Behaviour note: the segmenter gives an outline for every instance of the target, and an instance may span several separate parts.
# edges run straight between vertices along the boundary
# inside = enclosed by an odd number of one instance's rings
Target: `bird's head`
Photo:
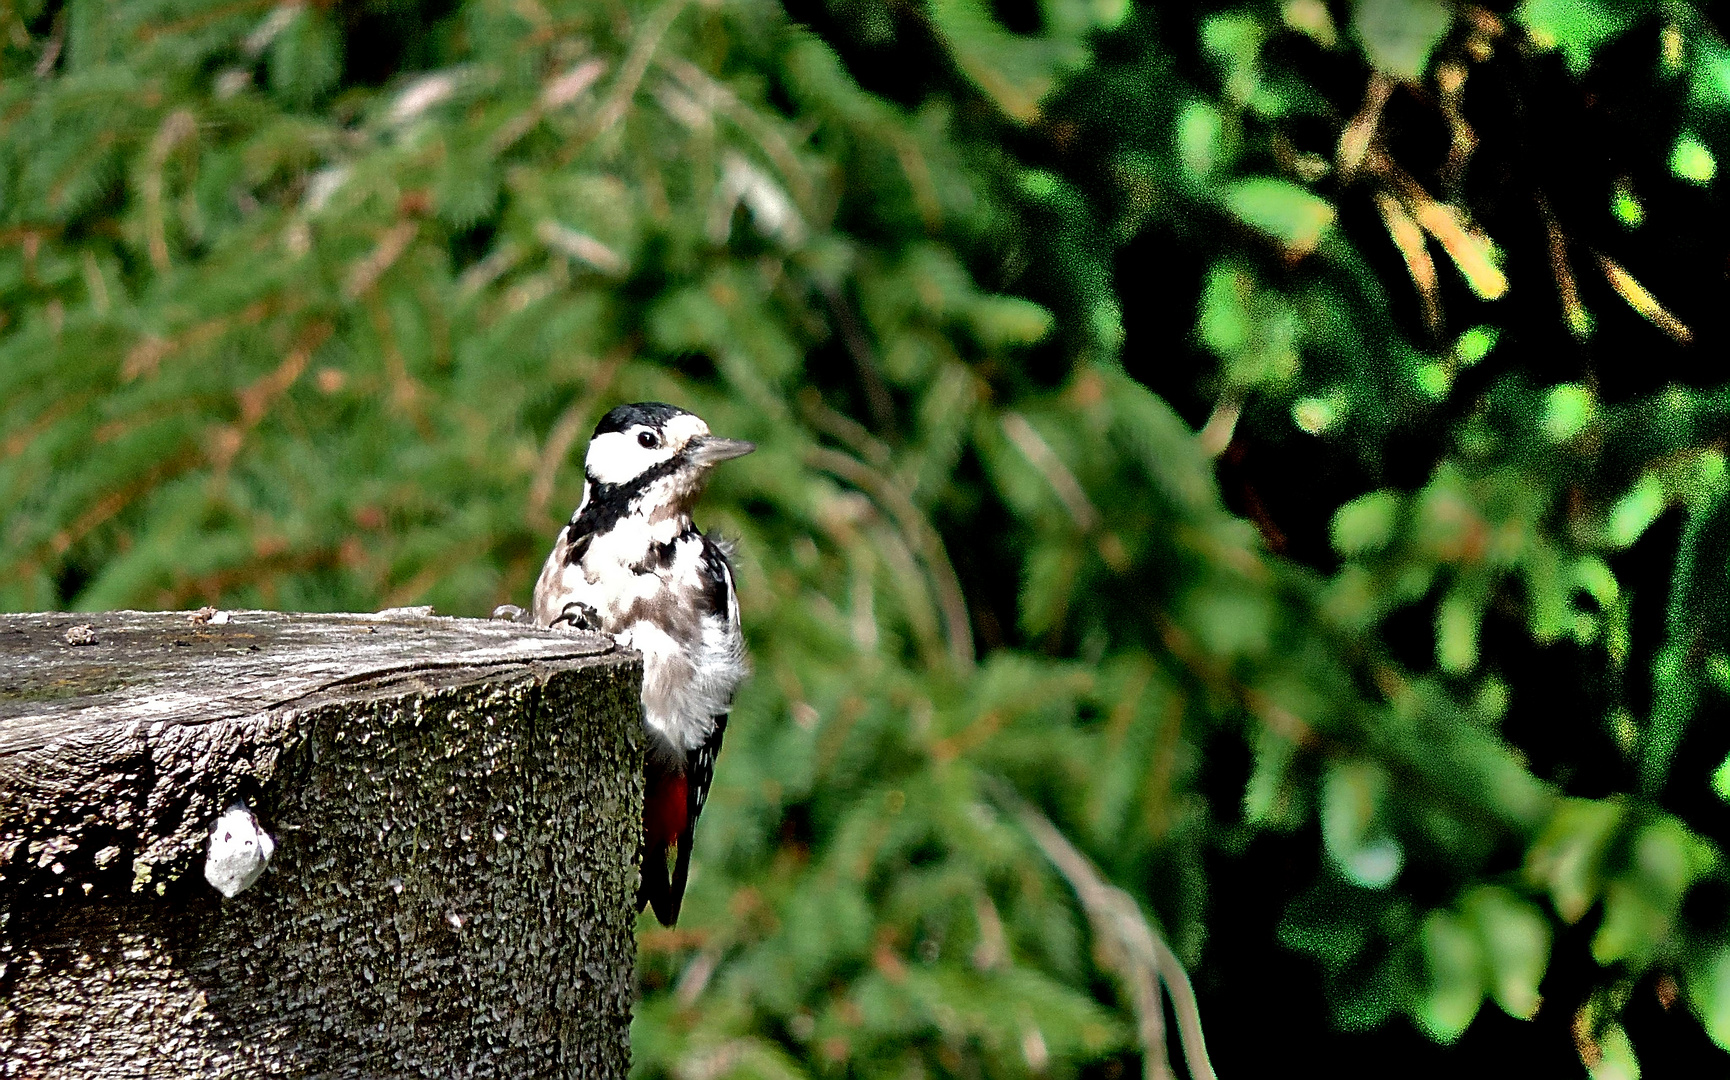
[[[750,453],[756,447],[750,442],[713,436],[702,418],[665,403],[645,402],[615,407],[600,421],[589,444],[585,460],[587,486],[602,488],[654,511],[686,514],[702,489],[711,468],[718,463]]]

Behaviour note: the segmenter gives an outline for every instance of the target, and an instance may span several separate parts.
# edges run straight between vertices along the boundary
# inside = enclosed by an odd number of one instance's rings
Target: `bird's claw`
[[[518,623],[527,623],[531,621],[530,616],[521,608],[515,605],[503,604],[494,609],[490,617],[495,620],[506,620]]]

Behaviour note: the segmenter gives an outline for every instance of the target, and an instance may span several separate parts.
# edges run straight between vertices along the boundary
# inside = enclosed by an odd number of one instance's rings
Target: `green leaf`
[[[1541,912],[1527,900],[1500,886],[1483,886],[1469,893],[1461,907],[1474,923],[1481,940],[1490,975],[1490,991],[1503,1010],[1515,1017],[1528,1020],[1536,1011],[1540,1002],[1539,988],[1548,965],[1551,945],[1550,925]]]
[[[1708,1035],[1720,1047],[1730,1051],[1730,947],[1721,947],[1700,959],[1684,973],[1684,987],[1688,1002]]]
[[[1385,73],[1408,82],[1418,82],[1426,69],[1431,52],[1446,34],[1453,21],[1452,8],[1438,0],[1358,0],[1353,16],[1352,25],[1372,64]]]
[[[1029,552],[1020,595],[1020,623],[1027,632],[1035,635],[1058,629],[1070,602],[1076,573],[1081,563],[1081,552],[1071,544],[1061,539],[1039,545]]]
[[[1454,354],[1457,361],[1462,367],[1470,367],[1485,358],[1494,346],[1499,335],[1499,328],[1492,326],[1479,326],[1464,332],[1455,343]]]
[[[1343,394],[1335,393],[1325,396],[1299,398],[1291,407],[1291,415],[1295,426],[1309,434],[1318,435],[1333,427],[1346,413],[1346,401]]]
[[[1672,173],[1679,178],[1701,185],[1709,184],[1716,174],[1716,160],[1710,149],[1691,133],[1685,133],[1677,139],[1670,156],[1669,165]]]
[[[1249,344],[1253,328],[1248,302],[1254,290],[1254,282],[1248,271],[1233,266],[1223,265],[1212,268],[1205,281],[1198,315],[1197,330],[1203,343],[1221,357],[1230,357],[1244,351]]]
[[[1638,228],[1645,222],[1644,207],[1630,185],[1625,181],[1617,181],[1612,193],[1611,210],[1614,217],[1624,226],[1630,228]]]
[[[1432,362],[1418,365],[1414,372],[1414,381],[1419,391],[1426,397],[1434,401],[1440,401],[1445,398],[1453,383],[1453,372],[1447,364]]]
[[[1304,188],[1283,180],[1268,178],[1239,180],[1227,187],[1224,196],[1226,208],[1241,221],[1275,239],[1294,255],[1308,254],[1316,248],[1335,220],[1336,212],[1333,205]]]
[[[1254,276],[1243,267],[1227,264],[1214,267],[1207,277],[1197,321],[1197,332],[1203,343],[1226,361],[1225,380],[1234,390],[1247,391],[1283,383],[1291,379],[1301,367],[1296,340],[1302,322],[1290,303],[1278,291],[1258,288]]]
[[[1266,651],[1276,612],[1266,595],[1257,590],[1228,588],[1198,589],[1185,601],[1186,620],[1201,641],[1216,655],[1226,657],[1259,655]]]
[[[1347,878],[1360,885],[1371,888],[1385,887],[1394,880],[1403,865],[1404,853],[1400,845],[1379,823],[1387,785],[1387,775],[1371,762],[1351,762],[1331,766],[1324,780],[1320,810],[1324,845],[1335,864]]]
[[[335,86],[342,73],[343,42],[321,8],[309,5],[301,8],[271,42],[268,67],[270,88],[291,104],[304,107],[310,105]]]
[[[1730,755],[1714,771],[1711,780],[1711,785],[1714,792],[1723,800],[1730,803]]]
[[[1634,543],[1663,512],[1667,504],[1664,486],[1658,477],[1651,472],[1642,475],[1633,488],[1610,509],[1607,525],[1607,539],[1613,547],[1624,548]]]
[[[1559,806],[1527,854],[1525,870],[1528,880],[1549,890],[1558,914],[1568,923],[1576,922],[1585,915],[1600,893],[1606,852],[1616,829],[1623,819],[1624,807],[1616,800],[1567,799]]]
[[[1592,596],[1602,610],[1608,611],[1616,605],[1620,597],[1619,585],[1612,571],[1604,561],[1596,556],[1587,555],[1575,561],[1573,571],[1575,584]]]
[[[968,313],[975,334],[983,345],[995,349],[1036,344],[1048,334],[1053,324],[1052,314],[1036,303],[1017,297],[1001,296],[985,296],[971,302]]]
[[[1192,101],[1185,106],[1176,124],[1175,133],[1178,155],[1186,173],[1192,182],[1200,183],[1211,178],[1227,157],[1223,117],[1215,106],[1205,101]]]
[[[1630,863],[1604,891],[1604,918],[1592,941],[1592,954],[1602,965],[1623,961],[1641,962],[1667,947],[1683,896],[1691,883],[1715,861],[1712,849],[1673,818],[1663,817],[1643,827],[1633,839]]]
[[[1012,33],[995,19],[989,6],[976,0],[930,0],[929,14],[960,70],[1008,117],[1025,125],[1040,119],[1041,103],[1061,73],[1084,63],[1088,52],[1078,36],[1054,35],[1035,36]]]
[[[1265,29],[1258,19],[1241,12],[1224,12],[1208,16],[1199,28],[1202,48],[1224,72],[1223,96],[1231,103],[1241,106],[1266,95],[1262,87],[1260,52],[1265,36]]]
[[[1436,910],[1429,915],[1423,926],[1422,942],[1429,978],[1427,990],[1419,1001],[1416,1017],[1433,1038],[1445,1043],[1452,1043],[1465,1031],[1477,1014],[1486,990],[1483,974],[1485,966],[1480,938],[1466,919],[1450,911]]]
[[[1452,674],[1462,674],[1471,670],[1476,666],[1478,658],[1478,633],[1482,618],[1482,600],[1466,589],[1455,588],[1439,603],[1435,618],[1437,664],[1444,670]]]
[[[1595,411],[1594,399],[1589,388],[1581,384],[1567,383],[1552,387],[1546,394],[1543,423],[1546,432],[1552,441],[1560,443],[1570,440],[1583,431],[1593,418]]]
[[[1225,139],[1225,121],[1218,108],[1205,100],[1191,100],[1179,115],[1176,127],[1176,143],[1178,158],[1191,182],[1198,183],[1206,182],[1227,161],[1228,151]]]
[[[1707,447],[1691,457],[1682,468],[1675,471],[1670,478],[1671,491],[1685,502],[1691,512],[1698,514],[1709,510],[1724,491],[1730,478],[1730,468],[1723,452],[1715,448]]]
[[[1244,811],[1246,819],[1275,826],[1293,826],[1299,822],[1299,800],[1295,797],[1290,769],[1295,757],[1296,745],[1291,741],[1264,727],[1257,738],[1254,770],[1245,788]]]
[[[1343,505],[1335,512],[1331,525],[1331,536],[1334,550],[1343,556],[1362,555],[1382,549],[1392,540],[1401,505],[1399,495],[1390,489],[1366,494]]]
[[[1615,0],[1526,0],[1516,14],[1538,46],[1545,49],[1560,47],[1569,67],[1576,75],[1584,72],[1590,65],[1599,47],[1627,29],[1649,4],[1642,2],[1626,3]]]
[[[1590,1067],[1591,1080],[1639,1080],[1641,1073],[1639,1062],[1625,1029],[1619,1024],[1609,1022],[1599,1034],[1596,1041],[1599,1054],[1598,1058]]]

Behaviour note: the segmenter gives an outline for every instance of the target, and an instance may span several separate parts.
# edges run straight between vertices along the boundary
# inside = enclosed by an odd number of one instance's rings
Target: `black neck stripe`
[[[632,504],[655,482],[676,472],[684,462],[678,455],[659,463],[630,480],[620,484],[603,483],[588,475],[589,497],[584,506],[570,521],[569,528],[574,536],[594,535],[609,531],[631,511]]]

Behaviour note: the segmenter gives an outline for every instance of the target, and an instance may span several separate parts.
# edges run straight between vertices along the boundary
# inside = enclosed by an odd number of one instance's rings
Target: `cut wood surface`
[[[0,615],[0,1076],[478,1075],[623,1077],[628,1061],[635,845],[640,814],[639,660],[600,636],[396,611],[372,616],[209,612]],[[201,873],[211,822],[237,800],[251,807],[277,846],[263,878],[225,901]]]

